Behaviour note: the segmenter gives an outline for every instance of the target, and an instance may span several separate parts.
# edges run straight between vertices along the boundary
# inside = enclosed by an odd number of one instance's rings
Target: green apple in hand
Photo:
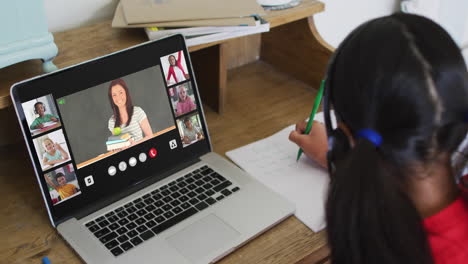
[[[115,127],[113,130],[113,134],[117,136],[121,134],[121,128],[119,127]]]

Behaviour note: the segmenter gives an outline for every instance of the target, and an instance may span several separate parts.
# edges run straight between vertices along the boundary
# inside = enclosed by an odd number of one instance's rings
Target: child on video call
[[[44,123],[52,121],[54,122],[58,122],[59,118],[57,116],[50,114],[46,114],[45,112],[46,110],[44,105],[42,102],[38,102],[34,104],[34,110],[35,114],[39,115],[32,123],[30,126],[31,129],[39,129],[44,127]]]
[[[460,150],[462,142],[467,135],[468,127],[468,80],[467,69],[459,48],[444,29],[430,20],[416,15],[396,14],[369,21],[360,26],[347,36],[337,49],[328,69],[325,90],[329,89],[327,101],[333,106],[339,129],[333,130],[329,120],[325,126],[315,122],[309,135],[304,135],[305,126],[303,122],[297,124],[296,131],[291,132],[290,139],[301,147],[308,156],[330,170],[330,183],[326,208],[327,235],[331,253],[331,263],[362,264],[381,263],[435,263],[468,264],[468,190],[456,184],[456,173],[451,160],[454,152],[467,153],[466,149]],[[462,162],[467,165],[466,155]]]
[[[173,84],[189,79],[189,76],[184,69],[183,65],[182,64],[182,51],[179,51],[177,60],[174,55],[170,55],[168,58],[169,66],[167,76],[167,80],[168,84]]]
[[[42,142],[43,146],[46,151],[43,155],[43,161],[42,159],[43,166],[48,165],[52,166],[55,164],[65,161],[69,159],[69,155],[68,154],[58,143],[54,143],[51,139],[46,137]]]
[[[183,143],[185,144],[189,144],[197,140],[202,140],[203,136],[200,129],[192,124],[191,119],[187,117],[183,119],[183,132],[184,136],[182,138]]]
[[[179,86],[177,86],[178,97],[178,101],[176,105],[176,113],[177,115],[181,115],[189,112],[196,109],[196,106],[192,99],[187,93],[187,89],[184,84]]]
[[[50,179],[48,175],[45,175],[45,179],[48,185],[53,188],[59,193],[61,200],[63,200],[71,196],[72,196],[78,192],[78,190],[75,185],[68,183],[66,178],[64,174],[60,172],[59,172],[54,177],[58,185],[54,184],[52,180]]]

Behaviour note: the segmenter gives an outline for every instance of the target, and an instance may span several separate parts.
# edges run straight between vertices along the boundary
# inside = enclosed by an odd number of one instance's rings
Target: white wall
[[[451,36],[461,49],[467,63],[468,65],[468,1],[464,0],[404,0],[403,4],[407,12],[414,13],[428,17],[437,22],[448,31]]]
[[[44,0],[45,7],[49,31],[54,32],[58,32],[94,23],[110,19],[113,17],[114,12],[119,0]]]
[[[355,0],[351,1],[347,0],[320,0],[325,3],[325,11],[314,16],[315,23],[320,34],[329,44],[336,48],[343,39],[347,35],[360,24],[373,18],[391,14],[399,9],[400,0]]]

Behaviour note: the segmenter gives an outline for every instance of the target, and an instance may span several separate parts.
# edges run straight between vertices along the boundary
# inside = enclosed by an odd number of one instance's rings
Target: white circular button
[[[110,166],[108,169],[108,173],[110,176],[114,176],[115,175],[117,171],[115,166]]]
[[[137,159],[135,157],[131,157],[129,160],[129,164],[132,168],[133,167],[137,164]]]
[[[125,171],[127,168],[127,164],[123,161],[119,163],[119,170],[121,171]]]
[[[146,154],[142,152],[142,153],[139,154],[139,158],[140,162],[145,162],[147,158],[147,155]]]

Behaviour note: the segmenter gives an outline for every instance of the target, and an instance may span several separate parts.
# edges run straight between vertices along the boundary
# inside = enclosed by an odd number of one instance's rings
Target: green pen
[[[315,115],[317,111],[321,101],[325,84],[325,79],[321,81],[320,87],[314,103],[313,108],[308,121],[304,135],[305,134],[309,134],[311,130]],[[300,158],[303,152],[302,148],[299,148],[296,161],[298,161]]]

